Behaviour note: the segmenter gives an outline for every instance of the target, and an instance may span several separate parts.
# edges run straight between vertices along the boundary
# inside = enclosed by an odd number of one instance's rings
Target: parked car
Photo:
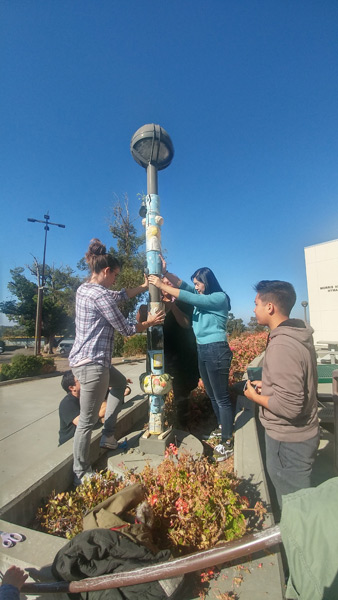
[[[68,356],[68,355],[70,352],[75,341],[74,339],[64,339],[60,341],[57,348],[58,352],[62,355]]]

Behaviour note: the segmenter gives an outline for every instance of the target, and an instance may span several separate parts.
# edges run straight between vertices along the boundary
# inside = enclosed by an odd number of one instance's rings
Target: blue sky
[[[233,314],[248,321],[253,313],[253,284],[262,279],[283,279],[293,282],[298,296],[294,317],[304,315],[300,302],[307,298],[304,247],[338,238],[338,1],[288,0],[169,0],[2,0],[0,7],[0,75],[1,165],[0,188],[2,212],[1,299],[10,298],[7,288],[11,268],[32,262],[32,254],[42,260],[44,233],[42,225],[27,222],[28,216],[40,219],[49,210],[51,221],[66,224],[66,229],[52,227],[48,235],[46,263],[76,267],[92,237],[100,237],[109,247],[113,242],[108,226],[115,195],[128,194],[131,213],[138,214],[138,193],[146,191],[146,172],[131,157],[129,147],[132,134],[145,123],[159,123],[170,134],[176,151],[172,164],[158,175],[163,221],[162,244],[167,251],[169,268],[186,280],[197,267],[210,266],[231,298]]]

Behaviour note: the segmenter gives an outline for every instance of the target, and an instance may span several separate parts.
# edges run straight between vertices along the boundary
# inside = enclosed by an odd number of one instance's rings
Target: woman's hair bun
[[[93,238],[90,242],[87,255],[88,254],[90,254],[98,256],[107,254],[106,253],[106,246],[97,238]]]
[[[98,274],[104,269],[109,268],[112,272],[112,270],[121,268],[118,259],[111,254],[106,252],[106,247],[98,238],[94,238],[90,241],[87,253],[85,255],[85,259],[87,263],[92,274]]]

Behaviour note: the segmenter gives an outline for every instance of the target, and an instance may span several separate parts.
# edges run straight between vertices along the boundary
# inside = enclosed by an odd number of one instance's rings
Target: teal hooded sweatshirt
[[[217,342],[227,341],[226,329],[228,317],[228,301],[225,292],[214,292],[210,294],[198,294],[194,287],[182,281],[179,294],[179,300],[186,303],[194,306],[192,318],[192,324],[196,339],[198,344],[207,344]]]

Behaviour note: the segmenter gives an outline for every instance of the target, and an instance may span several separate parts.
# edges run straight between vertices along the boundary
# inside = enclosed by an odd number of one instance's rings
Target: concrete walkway
[[[1,481],[0,504],[0,530],[18,531],[26,536],[26,542],[8,550],[0,548],[0,567],[3,572],[12,563],[23,567],[30,566],[41,569],[49,574],[48,566],[52,561],[56,553],[65,543],[64,539],[41,533],[27,527],[43,497],[47,496],[52,489],[63,490],[72,479],[72,440],[57,448],[59,423],[58,414],[58,405],[64,394],[60,384],[61,376],[45,379],[39,379],[0,387],[0,408],[2,416],[0,426],[0,467]],[[270,554],[262,553],[222,569],[217,579],[211,581],[206,598],[215,600],[230,592],[234,592],[240,600],[261,600],[262,596],[273,600],[283,600],[279,553],[274,551]],[[243,480],[241,493],[262,500],[268,510],[265,522],[265,528],[274,524],[260,451],[253,405],[243,398],[242,411],[238,414],[235,444],[235,471]],[[136,359],[117,365],[124,375],[133,380],[132,393],[120,414],[118,425],[121,438],[141,420],[147,421],[147,402],[138,385],[138,377],[144,370],[144,360]],[[316,484],[336,475],[333,468],[333,435],[324,432],[315,469]],[[189,576],[180,600],[198,600],[198,595],[192,591]],[[101,456],[99,446],[100,431],[93,433],[92,454],[94,460]],[[67,600],[66,595],[49,595],[48,600]]]
[[[11,499],[15,498],[23,491],[34,485],[41,473],[41,468],[48,463],[53,464],[58,460],[62,461],[72,450],[72,440],[58,447],[59,418],[58,411],[59,404],[65,393],[61,386],[62,375],[60,376],[36,379],[14,384],[0,386],[0,409],[1,413],[0,430],[0,478],[1,482],[0,499],[0,511]],[[115,365],[125,376],[133,381],[132,392],[124,406],[124,411],[145,397],[139,386],[139,376],[145,369],[144,359],[136,359]],[[96,430],[93,437],[100,435]]]

